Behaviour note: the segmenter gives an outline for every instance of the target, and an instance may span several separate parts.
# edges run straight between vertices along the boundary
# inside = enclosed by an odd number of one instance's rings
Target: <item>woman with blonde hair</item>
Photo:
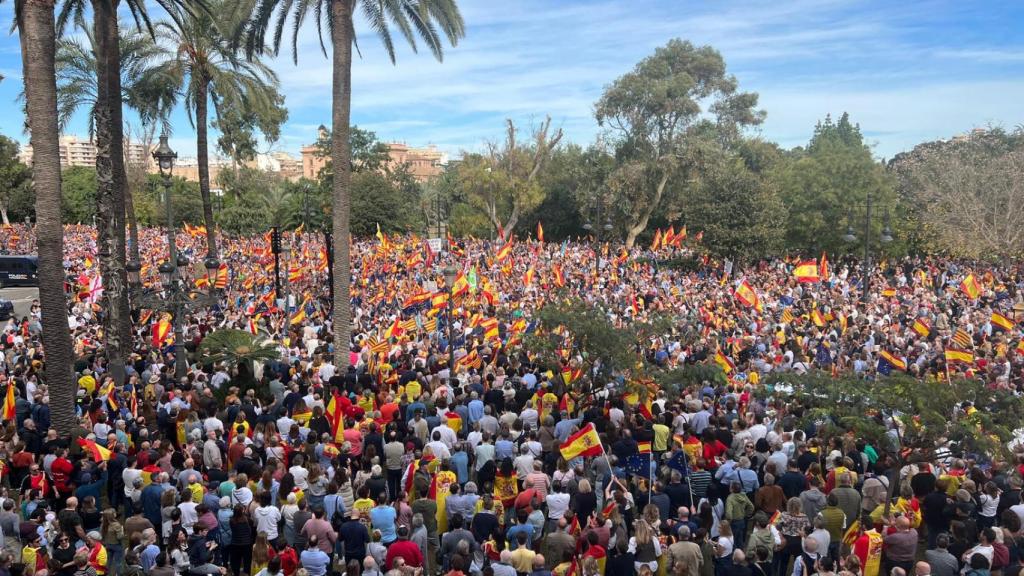
[[[642,519],[635,522],[634,527],[634,536],[629,539],[628,552],[634,554],[634,568],[638,573],[645,565],[652,571],[658,571],[658,559],[662,553],[659,539],[649,523]]]
[[[713,545],[716,553],[715,564],[715,571],[716,575],[721,576],[727,573],[732,565],[732,559],[734,548],[734,540],[730,521],[724,519],[718,522],[718,529],[719,535]]]
[[[267,534],[264,530],[257,533],[255,542],[252,548],[252,553],[251,574],[255,574],[264,569],[267,565],[270,559],[270,554],[271,550]]]

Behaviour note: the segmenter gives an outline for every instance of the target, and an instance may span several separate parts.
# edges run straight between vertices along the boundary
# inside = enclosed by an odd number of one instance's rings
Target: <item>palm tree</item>
[[[151,36],[139,30],[125,30],[121,28],[119,34],[119,50],[121,57],[121,84],[122,100],[138,113],[143,123],[162,122],[166,124],[169,113],[174,103],[174,86],[167,82],[157,83],[161,78],[150,74],[150,70],[167,58],[168,50],[157,44]],[[58,98],[59,127],[63,131],[75,114],[83,107],[89,108],[88,129],[90,137],[95,137],[95,121],[98,91],[96,45],[92,31],[84,30],[84,39],[72,38],[63,38],[57,41],[56,67]]]
[[[140,78],[166,51],[140,30],[122,32],[119,24],[113,27],[118,36],[117,47],[118,65],[108,70],[120,76],[116,81],[101,82],[109,68],[101,64],[103,51],[108,49],[97,33],[107,34],[109,29],[106,19],[98,18],[92,31],[77,17],[85,35],[85,40],[65,39],[58,41],[56,64],[58,80],[58,108],[60,125],[62,129],[80,108],[87,107],[89,132],[97,146],[97,213],[104,216],[98,219],[98,258],[106,286],[104,291],[108,312],[105,316],[105,345],[112,373],[119,382],[123,381],[124,349],[131,343],[131,324],[124,273],[125,253],[125,218],[129,204],[123,140],[124,134],[121,117],[122,101],[137,109],[144,122],[166,116],[173,101],[173,86],[145,85]],[[121,97],[111,99],[107,94],[116,88]],[[137,234],[133,225],[133,252],[136,248]]]
[[[129,30],[119,26],[119,43],[122,101],[137,112],[142,124],[141,136],[148,145],[158,123],[167,129],[169,113],[174,104],[176,87],[156,76],[149,76],[149,69],[166,58],[167,50],[155,42],[152,36],[138,29]],[[75,113],[82,108],[88,108],[88,130],[91,138],[95,136],[95,122],[99,89],[97,75],[97,46],[93,32],[85,27],[83,40],[67,38],[58,40],[56,61],[58,88],[58,103],[59,121],[62,132]],[[125,185],[124,198],[131,252],[129,259],[139,261],[138,232],[131,187]]]
[[[199,181],[207,233],[208,256],[217,257],[213,211],[210,193],[208,142],[209,104],[213,102],[214,112],[219,118],[221,107],[231,107],[264,110],[279,106],[278,81],[273,71],[256,57],[248,59],[239,56],[231,41],[234,31],[244,26],[251,11],[253,1],[207,0],[207,10],[189,13],[183,10],[172,10],[172,20],[158,23],[156,27],[158,39],[173,47],[174,55],[157,74],[168,78],[181,89],[190,120],[196,129]]]
[[[293,60],[297,61],[297,41],[305,18],[311,14],[316,24],[323,53],[327,55],[323,34],[325,29],[330,31],[333,63],[333,100],[331,153],[335,170],[332,189],[333,275],[335,284],[332,316],[335,346],[335,364],[343,369],[349,365],[349,350],[351,339],[350,264],[350,217],[351,153],[349,140],[350,134],[352,51],[355,41],[353,14],[358,5],[370,27],[382,41],[391,61],[395,63],[395,49],[391,28],[396,28],[416,52],[418,38],[422,39],[438,61],[443,59],[443,42],[446,38],[453,47],[465,33],[463,20],[455,0],[260,0],[243,37],[248,52],[252,54],[264,51],[266,34],[276,13],[272,44],[275,54],[279,52],[285,24],[292,18],[292,44]]]
[[[45,373],[50,395],[54,428],[63,436],[69,434],[74,424],[74,410],[77,387],[72,368],[74,356],[67,317],[67,301],[63,288],[65,280],[63,265],[63,230],[61,218],[61,182],[55,61],[56,43],[54,0],[17,0],[15,4],[16,21],[21,45],[28,125],[33,151],[33,181],[36,197],[38,263],[40,302],[42,314],[42,336],[46,354]]]

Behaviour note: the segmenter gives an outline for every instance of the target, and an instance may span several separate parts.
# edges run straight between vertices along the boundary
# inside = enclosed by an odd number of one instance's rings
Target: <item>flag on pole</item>
[[[544,232],[541,221],[538,221],[537,226],[537,238],[538,242],[543,243],[544,241]]]
[[[725,374],[727,375],[735,370],[735,365],[720,349],[715,355],[714,360],[722,369]]]
[[[973,273],[971,273],[960,283],[960,290],[971,299],[976,299],[980,296],[981,288]]]
[[[580,456],[596,456],[603,453],[603,448],[599,437],[593,423],[589,423],[574,434],[567,438],[566,442],[562,443],[559,448],[563,458],[567,461]]]
[[[735,294],[736,299],[746,306],[754,308],[758,312],[762,312],[762,306],[758,296],[754,289],[750,285],[745,279],[736,287]]]
[[[952,348],[946,348],[944,355],[947,364],[952,365],[958,363],[969,364],[973,364],[974,358],[973,354],[969,351]]]
[[[1014,329],[1015,323],[1007,317],[997,312],[992,312],[991,321],[993,328],[1009,332]]]
[[[818,282],[820,279],[818,266],[816,260],[808,260],[799,263],[795,268],[793,272],[793,276],[798,282],[805,283],[809,283]]]

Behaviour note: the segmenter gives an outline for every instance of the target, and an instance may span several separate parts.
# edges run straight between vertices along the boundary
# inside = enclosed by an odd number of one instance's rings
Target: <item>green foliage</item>
[[[18,159],[19,147],[18,143],[0,134],[0,209],[5,220],[17,221],[34,214],[34,192],[31,185],[31,170]]]
[[[71,167],[63,172],[61,181],[63,202],[62,207],[62,218],[64,223],[71,224],[83,223],[92,224],[96,205],[95,200],[97,185],[95,167]]]
[[[736,78],[728,74],[721,54],[710,46],[696,47],[689,42],[673,39],[608,86],[596,106],[596,119],[614,137],[619,165],[613,178],[614,205],[621,207],[627,223],[627,244],[631,245],[646,228],[652,215],[678,205],[678,195],[684,193],[686,179],[700,168],[700,156],[691,153],[702,148],[693,144],[713,139],[726,145],[737,138],[744,127],[759,124],[764,118],[763,111],[756,110],[757,94],[738,92]]]
[[[708,364],[684,364],[674,369],[653,372],[653,377],[661,389],[665,390],[667,396],[671,397],[688,388],[701,388],[708,382],[714,387],[728,385],[728,379],[718,364],[712,363]]]
[[[217,148],[236,163],[241,164],[254,158],[258,152],[256,133],[260,133],[268,144],[273,144],[280,136],[280,127],[287,121],[288,113],[284,105],[284,97],[276,92],[270,96],[274,105],[267,107],[223,107],[219,109],[218,117],[211,125],[220,132],[217,142]]]
[[[200,197],[198,183],[188,181],[179,177],[173,177],[171,183],[171,198],[175,227],[187,223],[199,225],[203,223],[202,201]],[[140,225],[149,226],[166,226],[166,208],[164,202],[164,188],[160,175],[150,174],[141,193],[134,196],[136,215]],[[89,169],[95,181],[95,170]],[[65,171],[65,179],[68,172],[76,168]],[[93,195],[95,191],[95,184],[93,184]]]
[[[894,375],[873,381],[850,377],[832,378],[828,373],[816,371],[802,376],[788,373],[773,375],[765,380],[764,390],[780,392],[798,398],[803,407],[802,417],[805,424],[814,422],[825,426],[833,436],[851,431],[875,445],[890,451],[896,458],[908,462],[932,461],[946,453],[961,456],[973,453],[1007,456],[1007,446],[1024,415],[1024,404],[1009,391],[992,389],[980,380],[958,378],[949,382],[930,379],[920,380],[904,375]],[[964,409],[964,402],[971,402],[977,410],[969,414]],[[899,449],[910,450],[905,455]]]
[[[393,166],[389,164],[388,147],[378,140],[375,133],[352,126],[350,142],[352,147],[351,213],[350,229],[353,236],[369,236],[375,233],[378,222],[385,233],[422,232],[425,223],[422,207],[422,188],[414,179],[406,166]],[[325,219],[330,217],[330,202],[333,185],[333,164],[329,160],[320,174],[318,190],[312,203],[320,208],[318,216],[322,214]],[[323,129],[317,145],[322,155],[329,154],[331,138],[329,131]]]
[[[845,112],[837,123],[829,117],[819,123],[806,150],[795,149],[774,171],[773,177],[778,186],[788,214],[785,239],[787,248],[814,253],[824,250],[831,252],[856,251],[861,244],[848,245],[842,239],[850,214],[853,218],[851,223],[859,236],[863,236],[865,205],[870,194],[875,210],[871,224],[870,241],[877,245],[884,223],[883,216],[886,210],[893,215],[897,209],[894,180],[881,163],[875,161],[857,126],[852,124]]]
[[[382,231],[389,234],[398,233],[420,232],[423,227],[422,213],[419,209],[419,188],[411,178],[395,178],[388,174],[362,171],[352,175],[352,211],[351,228],[353,236],[372,236],[375,232],[378,223]]]
[[[763,157],[743,156],[723,151],[721,157],[708,162],[696,184],[688,195],[683,212],[690,229],[704,231],[704,244],[715,254],[748,261],[777,253],[782,246],[786,210],[773,183],[750,168],[748,161],[759,167],[767,163]]]
[[[898,181],[901,200],[908,208],[907,216],[913,219],[907,227],[915,248],[972,258],[995,259],[1019,256],[1024,250],[1024,237],[1020,233],[1020,222],[1024,212],[1019,201],[1024,190],[1024,128],[1011,133],[997,129],[973,131],[968,137],[920,144],[911,151],[897,155],[889,166]]]
[[[614,158],[604,150],[596,146],[591,146],[585,149],[574,143],[554,150],[541,175],[540,184],[546,189],[544,201],[522,219],[522,230],[529,232],[535,231],[537,221],[543,222],[546,240],[558,242],[565,239],[586,236],[587,232],[583,227],[588,221],[601,226],[611,217],[612,210],[606,206],[604,214],[599,214],[601,200],[607,200],[606,178],[614,166]]]
[[[262,342],[259,337],[247,331],[234,329],[219,329],[208,334],[202,341],[197,351],[204,364],[224,363],[231,366],[237,366],[242,363],[261,362],[278,359],[280,355],[275,345]]]
[[[125,103],[138,113],[143,122],[156,121],[165,122],[175,100],[174,87],[157,69],[170,52],[154,40],[151,35],[137,28],[121,24],[118,29],[122,96]],[[65,128],[79,108],[88,107],[88,131],[91,136],[94,132],[94,111],[98,89],[96,77],[97,62],[95,52],[96,45],[91,27],[83,26],[84,39],[65,37],[58,40],[55,64],[57,77],[59,126]]]

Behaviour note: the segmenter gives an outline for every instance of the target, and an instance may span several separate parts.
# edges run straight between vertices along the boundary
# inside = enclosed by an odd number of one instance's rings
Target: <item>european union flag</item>
[[[894,366],[883,357],[879,356],[877,367],[877,372],[885,376],[889,376],[893,370]]]
[[[655,476],[655,466],[652,455],[649,452],[644,454],[635,454],[627,457],[625,465],[625,469],[627,473],[647,478]]]
[[[688,476],[688,464],[686,452],[682,450],[676,450],[672,455],[666,464],[671,469],[679,471],[682,475],[684,477]]]

